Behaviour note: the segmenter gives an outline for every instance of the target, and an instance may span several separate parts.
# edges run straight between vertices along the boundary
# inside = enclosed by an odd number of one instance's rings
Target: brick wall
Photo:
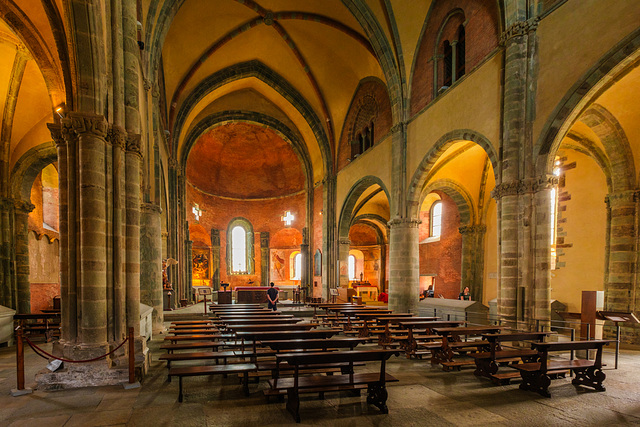
[[[447,15],[452,11],[460,7],[464,13],[464,20],[468,22],[465,27],[466,51],[465,59],[466,65],[465,69],[467,73],[476,66],[498,45],[499,35],[499,14],[497,8],[497,2],[484,0],[448,0],[433,2],[425,32],[422,36],[420,46],[418,47],[412,76],[410,114],[415,115],[430,102],[433,100],[433,83],[434,75],[432,58],[435,52],[435,45],[438,33]],[[456,29],[462,20],[456,17],[451,25],[446,25],[447,36]],[[438,53],[442,53],[442,47],[438,45]],[[443,35],[440,42],[448,39]]]
[[[361,82],[355,94],[345,120],[339,143],[337,157],[337,167],[338,171],[345,167],[349,162],[351,155],[351,148],[350,139],[353,135],[354,126],[361,104],[365,97],[373,97],[377,105],[377,113],[374,122],[374,144],[379,142],[390,130],[392,123],[391,107],[388,93],[383,82],[376,79],[369,79]]]
[[[462,250],[462,236],[459,232],[460,222],[458,210],[454,201],[444,193],[436,192],[440,195],[443,206],[442,233],[438,242],[420,243],[420,275],[435,274],[435,296],[441,295],[446,298],[456,299],[460,291]],[[419,230],[421,242],[423,241],[423,236],[428,236],[429,231],[429,211],[424,211],[419,215],[422,222]]]
[[[221,258],[220,279],[225,282],[230,283],[232,287],[239,286],[246,286],[250,280],[256,285],[260,283],[261,259],[260,232],[269,232],[271,238],[270,249],[278,248],[278,233],[286,228],[280,218],[286,210],[290,210],[295,217],[291,228],[301,236],[302,229],[305,225],[306,209],[306,194],[301,194],[273,199],[252,201],[231,200],[202,193],[187,184],[187,217],[190,223],[195,221],[191,208],[194,203],[198,203],[204,211],[199,223],[202,228],[209,233],[212,228],[220,229],[220,254]],[[252,224],[254,235],[254,274],[246,275],[227,275],[226,258],[227,228],[230,221],[237,217],[242,217],[246,219]],[[286,249],[290,249],[289,244]]]

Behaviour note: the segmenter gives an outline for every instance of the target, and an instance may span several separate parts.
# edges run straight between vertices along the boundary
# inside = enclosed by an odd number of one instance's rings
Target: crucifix
[[[195,217],[197,223],[198,222],[201,217],[204,211],[205,210],[200,209],[199,204],[195,203],[192,209],[192,211]]]
[[[287,227],[291,225],[294,219],[294,217],[291,213],[290,211],[286,211],[284,216],[281,217],[281,220],[284,222]]]

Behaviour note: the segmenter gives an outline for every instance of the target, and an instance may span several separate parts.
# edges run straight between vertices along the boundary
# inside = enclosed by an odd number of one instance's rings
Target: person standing
[[[275,312],[277,308],[276,305],[278,301],[279,295],[279,291],[275,288],[274,287],[274,282],[270,282],[270,287],[267,291],[268,307],[269,309],[273,309]]]

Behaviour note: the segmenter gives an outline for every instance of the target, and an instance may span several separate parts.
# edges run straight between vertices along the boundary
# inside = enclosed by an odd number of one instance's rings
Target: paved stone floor
[[[302,425],[371,426],[445,426],[453,425],[506,426],[541,426],[640,425],[640,352],[625,351],[620,357],[620,370],[613,370],[613,353],[606,354],[606,392],[577,391],[570,383],[570,378],[552,381],[550,400],[518,389],[518,385],[496,386],[474,376],[471,369],[448,373],[430,365],[428,361],[408,360],[404,357],[392,358],[387,370],[401,381],[389,385],[388,415],[381,415],[377,409],[366,404],[366,391],[359,397],[329,392],[322,401],[315,395],[303,395],[301,405]],[[91,426],[116,425],[139,426],[231,426],[296,425],[281,402],[266,403],[262,392],[266,383],[250,384],[251,397],[244,397],[237,378],[206,377],[185,379],[185,402],[177,403],[178,382],[166,383],[166,367],[158,359],[161,337],[156,337],[150,344],[152,359],[150,374],[139,389],[126,390],[118,386],[51,392],[35,391],[27,396],[11,397],[10,390],[15,387],[15,348],[0,348],[0,426]],[[46,361],[29,351],[26,358],[27,384],[33,386],[34,374],[45,366]]]

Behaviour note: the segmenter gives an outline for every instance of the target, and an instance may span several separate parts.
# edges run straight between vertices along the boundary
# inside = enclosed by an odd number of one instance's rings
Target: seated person
[[[377,299],[379,302],[388,303],[388,295],[387,293],[383,291],[378,295],[378,299]]]
[[[459,300],[470,300],[470,294],[469,287],[465,287],[463,291],[459,294]]]

